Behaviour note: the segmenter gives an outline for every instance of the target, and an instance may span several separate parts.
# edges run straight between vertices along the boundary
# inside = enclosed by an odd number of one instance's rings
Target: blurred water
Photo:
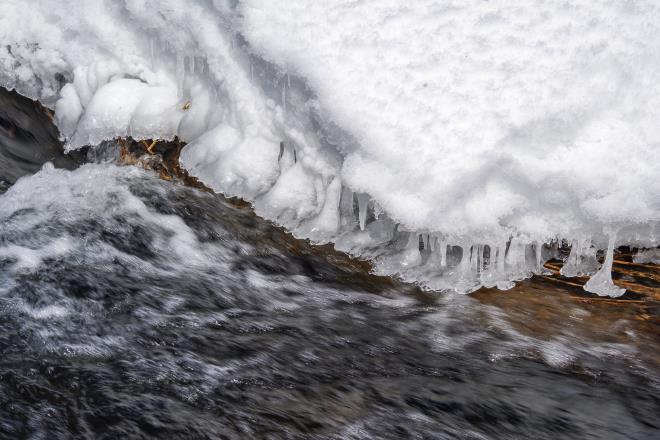
[[[427,293],[389,279],[367,275],[364,265],[326,248],[312,247],[220,197],[155,177],[154,173],[110,163],[90,163],[71,171],[47,165],[35,174],[6,181],[0,200],[0,438],[62,439],[67,438],[417,438],[658,439],[659,382],[657,302],[650,306],[583,304],[571,292],[533,281],[508,292],[481,292],[472,296]],[[89,154],[88,160],[108,161],[116,151]]]
[[[360,438],[652,438],[657,435],[658,394],[657,365],[644,361],[633,344],[572,340],[570,333],[546,340],[523,335],[506,322],[501,310],[462,295],[425,295],[412,288],[353,275],[350,269],[306,250],[280,230],[213,195],[158,179],[136,168],[89,164],[74,171],[47,168],[19,181],[0,197],[0,434],[5,438],[121,437],[159,436],[165,438],[263,437]]]

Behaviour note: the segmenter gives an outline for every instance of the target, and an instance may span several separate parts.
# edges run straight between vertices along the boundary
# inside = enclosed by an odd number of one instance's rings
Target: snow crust
[[[118,136],[160,139],[179,137],[188,143],[181,156],[182,165],[214,190],[251,201],[257,213],[288,228],[297,236],[333,243],[340,249],[375,260],[378,273],[395,274],[428,288],[469,292],[481,286],[512,287],[512,281],[543,272],[543,261],[555,255],[561,241],[574,244],[562,275],[595,275],[587,289],[600,295],[620,295],[609,274],[611,249],[623,244],[650,248],[658,246],[660,217],[660,89],[657,85],[660,48],[660,5],[650,0],[623,2],[616,0],[529,1],[347,0],[192,1],[170,0],[75,1],[33,0],[28,9],[22,0],[5,0],[0,20],[0,83],[54,107],[58,126],[69,150]],[[596,250],[607,249],[604,266],[599,271]]]

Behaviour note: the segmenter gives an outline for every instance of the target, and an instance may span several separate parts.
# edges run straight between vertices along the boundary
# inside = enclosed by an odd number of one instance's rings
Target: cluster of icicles
[[[570,240],[557,238],[549,242],[533,241],[511,236],[499,241],[477,243],[458,237],[452,237],[437,233],[424,233],[400,230],[400,226],[392,221],[366,194],[354,193],[344,188],[340,205],[343,233],[336,240],[336,245],[339,249],[358,255],[367,256],[375,262],[375,272],[385,275],[397,274],[404,280],[414,282],[433,290],[451,290],[461,293],[470,293],[482,287],[507,290],[515,286],[514,281],[526,279],[534,275],[549,275],[553,273],[543,266],[550,259],[565,259],[559,274],[565,277],[591,277],[584,287],[587,291],[603,296],[617,297],[625,294],[625,290],[613,284],[611,274],[616,237],[616,231],[608,230],[608,246],[604,253],[604,263],[599,263],[597,256],[598,250],[590,239],[584,238]],[[569,257],[562,257],[562,250],[570,246]]]
[[[56,115],[66,137],[85,134],[73,147],[108,137],[128,135],[139,138],[170,138],[176,135],[189,142],[181,157],[181,165],[193,175],[218,192],[243,198],[253,203],[256,213],[285,227],[300,238],[308,238],[317,243],[333,242],[337,249],[373,261],[375,272],[382,275],[393,275],[431,290],[470,293],[482,287],[505,289],[514,287],[514,281],[549,273],[543,266],[548,259],[560,257],[559,249],[571,244],[571,252],[560,274],[567,277],[591,276],[584,289],[597,294],[614,297],[626,292],[612,283],[611,272],[616,231],[609,232],[609,244],[602,267],[596,259],[597,249],[589,239],[568,240],[561,238],[548,242],[517,236],[507,236],[489,240],[451,235],[428,231],[408,231],[391,218],[368,194],[353,191],[342,183],[340,161],[332,165],[324,158],[322,146],[312,142],[306,146],[300,136],[293,140],[290,131],[287,136],[285,126],[298,124],[301,114],[287,114],[287,103],[295,91],[288,75],[275,96],[287,117],[282,127],[272,129],[273,136],[280,135],[279,156],[275,159],[279,172],[269,171],[275,178],[268,184],[244,185],[255,176],[239,174],[235,184],[227,184],[230,180],[223,169],[267,176],[266,170],[253,171],[255,157],[263,153],[252,146],[270,143],[251,138],[233,144],[231,134],[240,130],[226,130],[236,118],[226,116],[217,97],[226,95],[227,91],[209,92],[212,88],[208,61],[202,56],[187,56],[168,47],[157,47],[152,40],[151,49],[152,65],[160,59],[175,58],[176,88],[178,92],[165,100],[177,101],[177,105],[165,106],[146,91],[144,100],[131,115],[118,123],[112,112],[101,106],[96,114],[83,104],[67,122],[67,99],[58,101]],[[93,97],[105,82],[94,81],[95,90],[82,79],[89,77],[83,68],[76,73],[74,82],[63,89],[62,97],[77,96],[76,85]],[[314,194],[305,200],[294,197],[300,187],[314,186]],[[125,84],[139,81],[118,79],[115,93],[128,93]],[[99,132],[101,122],[113,124],[109,130]],[[115,67],[103,69],[106,82]],[[204,85],[196,93],[192,93],[192,84]],[[299,128],[301,132],[313,125],[308,123]],[[120,105],[115,111],[127,112]],[[256,67],[250,66],[251,77]],[[149,110],[142,114],[141,106]],[[105,105],[104,99],[95,99]]]

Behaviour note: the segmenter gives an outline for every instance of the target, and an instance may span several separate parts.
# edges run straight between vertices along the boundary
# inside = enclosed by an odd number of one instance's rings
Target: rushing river
[[[639,295],[618,303],[600,302],[576,289],[542,280],[527,281],[509,292],[483,291],[471,296],[424,292],[393,280],[369,275],[364,265],[325,247],[314,247],[297,240],[235,203],[133,166],[117,166],[116,150],[88,154],[87,164],[75,167],[82,159],[59,159],[64,168],[26,166],[21,174],[0,169],[0,343],[0,438],[386,438],[655,439],[660,434],[660,345],[657,297]],[[43,153],[44,140],[26,133],[22,146]],[[31,161],[5,153],[4,167]],[[658,291],[652,271],[645,291]],[[6,118],[5,137],[16,139]]]

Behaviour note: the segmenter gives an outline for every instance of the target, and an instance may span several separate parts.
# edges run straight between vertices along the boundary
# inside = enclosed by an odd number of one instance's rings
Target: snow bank
[[[617,246],[657,247],[660,221],[660,90],[657,86],[660,46],[660,5],[653,1],[502,1],[374,0],[370,1],[258,0],[227,1],[134,0],[89,2],[34,0],[28,11],[20,0],[7,0],[0,21],[0,83],[55,107],[58,124],[71,149],[112,137],[171,138],[176,135],[189,143],[180,157],[185,168],[215,190],[252,201],[258,214],[282,224],[298,236],[335,243],[338,248],[374,259],[377,272],[395,274],[429,288],[469,292],[483,285],[509,288],[514,280],[543,272],[542,264],[563,240],[574,244],[563,275],[596,274],[587,289],[602,295],[619,295],[609,276],[612,250]],[[596,249],[606,249],[605,265],[597,272]]]

